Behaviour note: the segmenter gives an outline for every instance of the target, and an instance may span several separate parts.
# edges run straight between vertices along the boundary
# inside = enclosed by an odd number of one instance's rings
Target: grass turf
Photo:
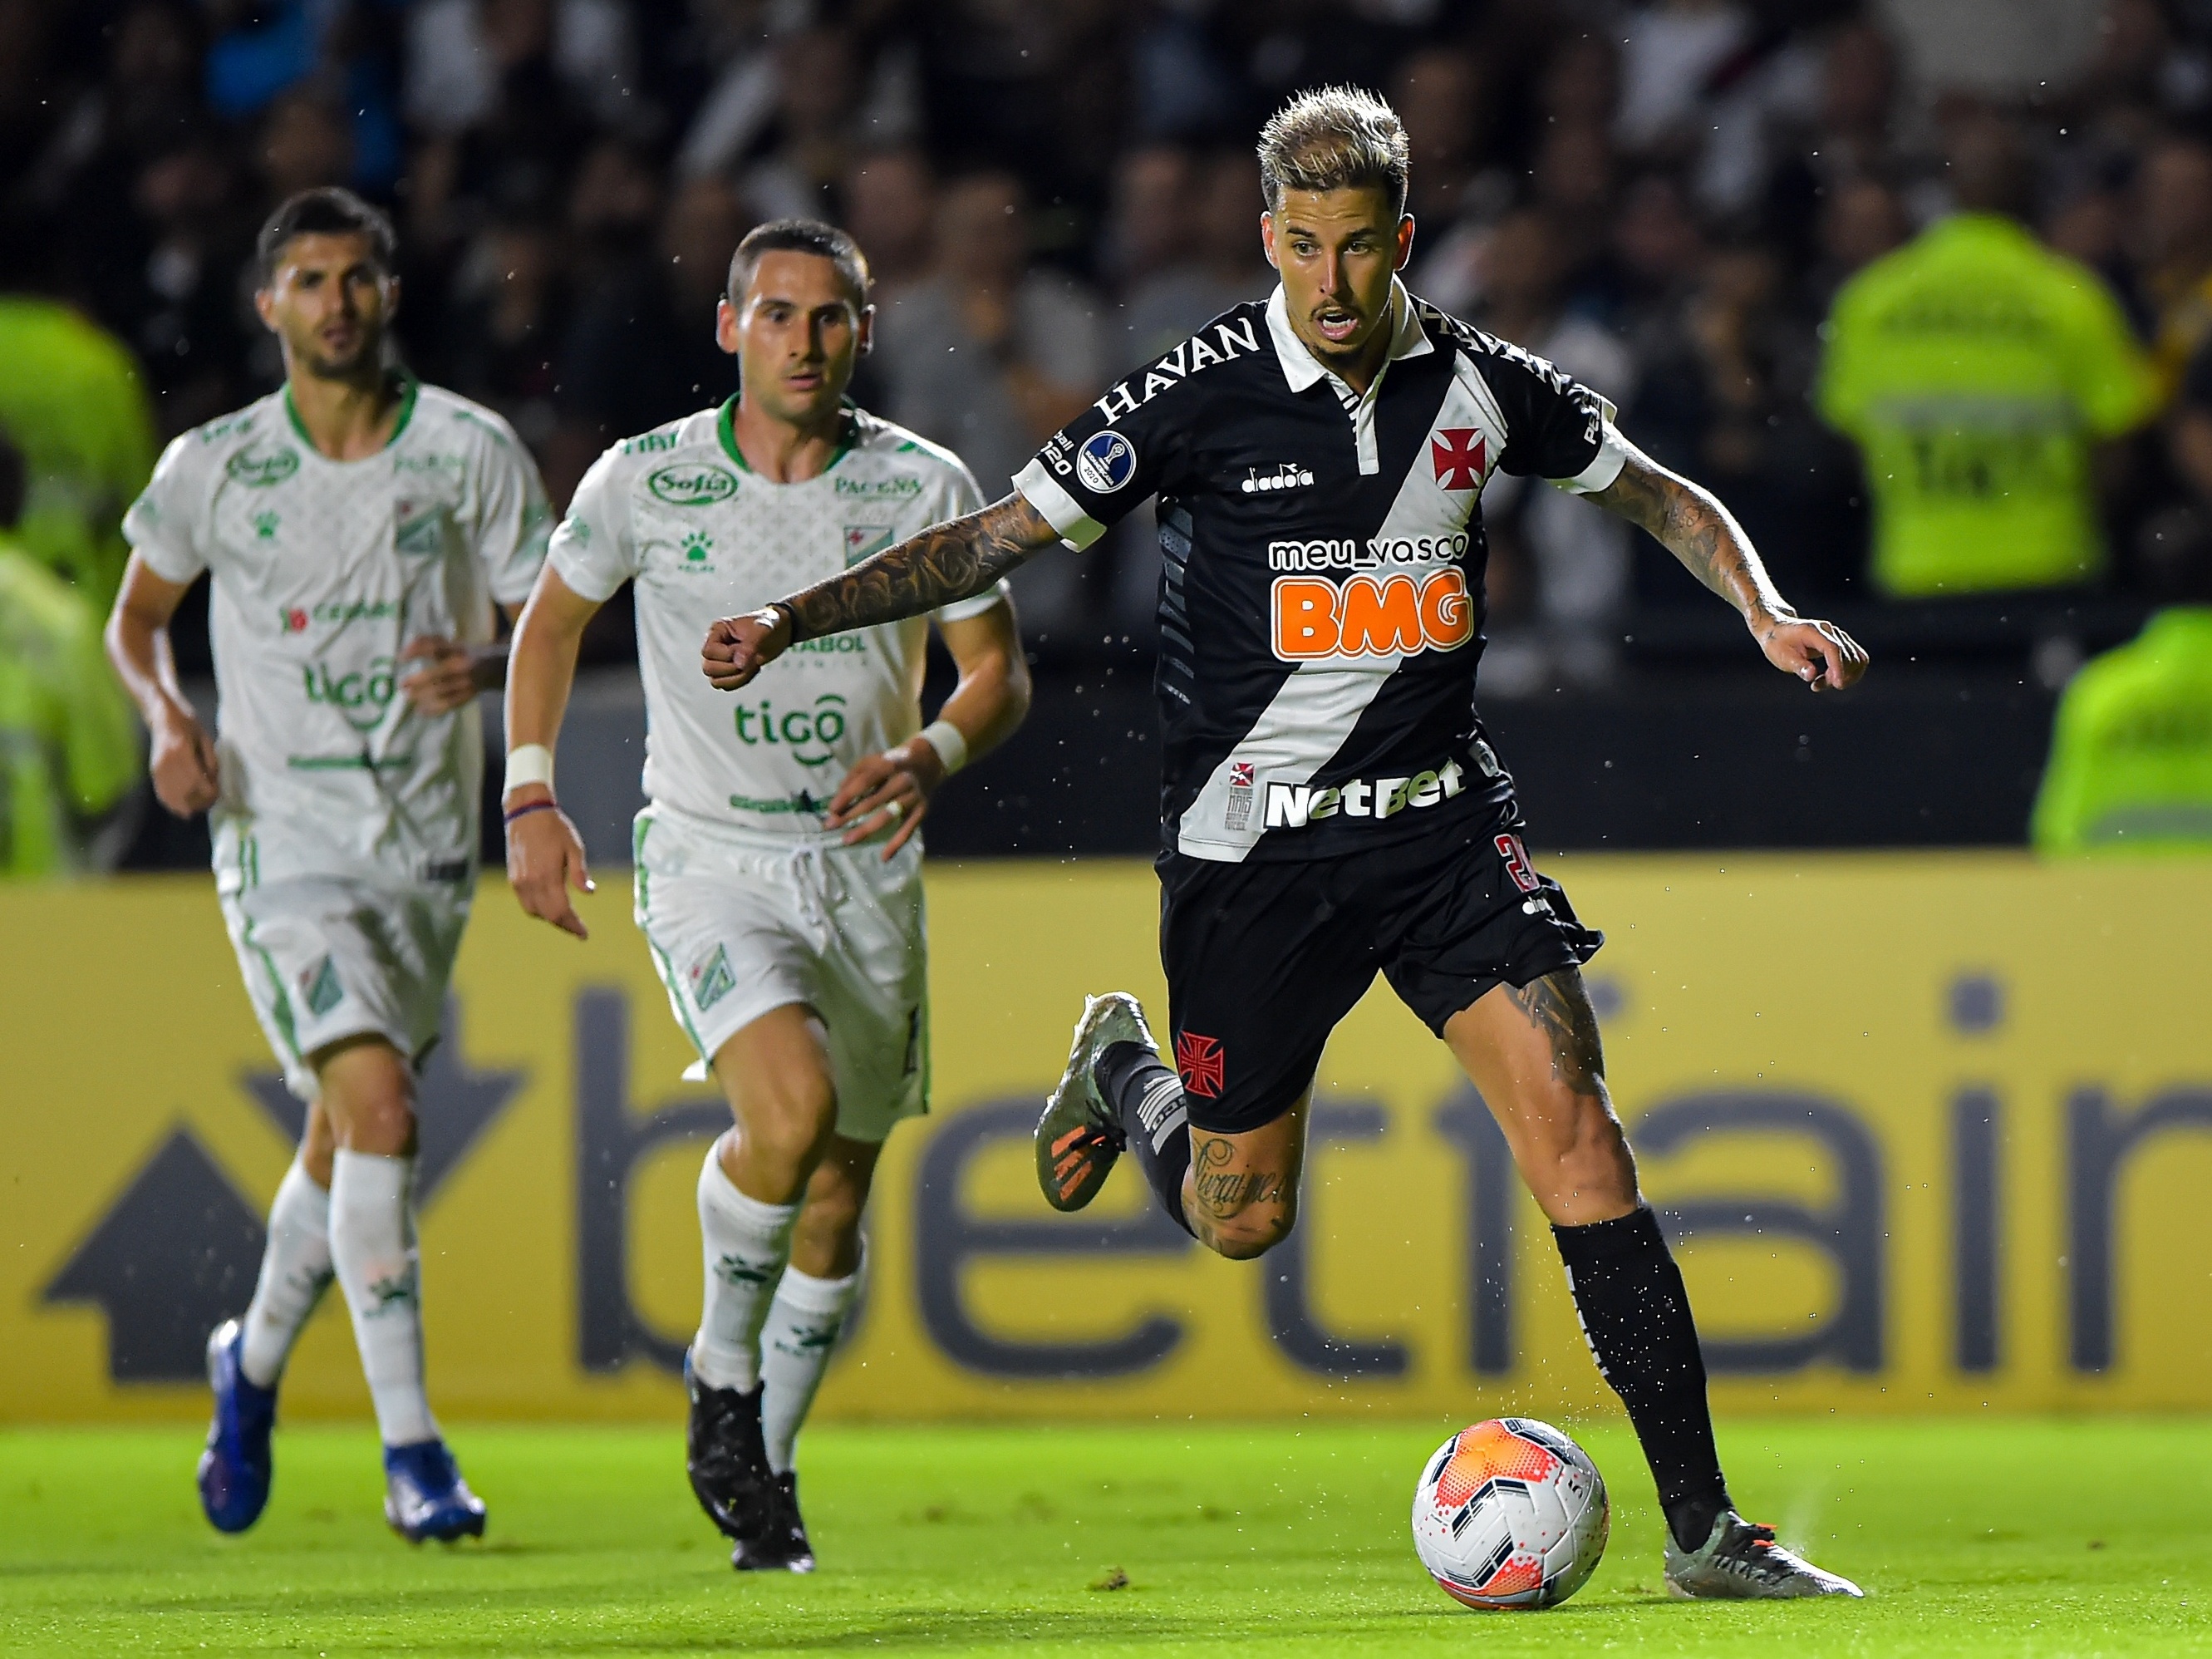
[[[453,1438],[492,1515],[485,1544],[410,1550],[383,1530],[375,1444],[367,1428],[282,1431],[275,1498],[253,1533],[223,1540],[204,1526],[190,1481],[197,1437],[169,1429],[0,1432],[0,1650],[10,1654],[645,1655],[717,1652],[1140,1655],[1265,1641],[1271,1653],[1759,1655],[2125,1655],[2212,1650],[2212,1424],[2148,1420],[1875,1423],[1737,1422],[1724,1441],[1738,1501],[1873,1593],[1867,1603],[1680,1605],[1661,1596],[1656,1510],[1635,1445],[1620,1427],[1594,1425],[1582,1437],[1614,1482],[1613,1546],[1593,1583],[1567,1607],[1538,1615],[1472,1614],[1449,1603],[1415,1567],[1406,1528],[1412,1484],[1442,1427],[820,1428],[802,1454],[807,1510],[824,1569],[812,1578],[738,1578],[684,1487],[678,1430],[459,1428]]]

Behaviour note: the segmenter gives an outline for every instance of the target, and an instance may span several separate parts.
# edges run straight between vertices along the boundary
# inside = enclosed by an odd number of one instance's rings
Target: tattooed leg
[[[1303,1097],[1287,1113],[1258,1129],[1234,1134],[1217,1134],[1193,1127],[1191,1165],[1184,1187],[1184,1212],[1195,1235],[1206,1247],[1231,1260],[1257,1257],[1288,1235],[1295,1223],[1310,1097]]]
[[[1517,988],[1499,985],[1446,1024],[1443,1036],[1498,1121],[1525,1182],[1554,1224],[1579,1225],[1629,1214],[1639,1203],[1634,1163],[1604,1082],[1602,1050],[1597,1024],[1577,969],[1567,967]]]

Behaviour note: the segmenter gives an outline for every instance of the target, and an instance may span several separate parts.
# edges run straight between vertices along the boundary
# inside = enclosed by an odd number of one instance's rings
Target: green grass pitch
[[[1577,1430],[1613,1484],[1613,1540],[1596,1578],[1566,1607],[1539,1614],[1474,1614],[1450,1605],[1413,1563],[1407,1515],[1419,1464],[1449,1427],[819,1428],[801,1448],[805,1498],[823,1569],[811,1578],[738,1578],[692,1503],[681,1471],[680,1430],[456,1427],[452,1437],[492,1516],[484,1544],[410,1550],[383,1530],[376,1446],[367,1427],[280,1430],[275,1498],[252,1534],[218,1539],[200,1521],[190,1478],[198,1437],[173,1430],[0,1431],[0,1651],[9,1654],[696,1655],[703,1653],[1152,1655],[1265,1644],[1268,1654],[1612,1654],[1789,1656],[2124,1655],[2212,1652],[2212,1424],[2172,1420],[1875,1423],[1736,1421],[1723,1437],[1739,1502],[1873,1592],[1864,1604],[1677,1605],[1660,1594],[1656,1510],[1633,1441],[1614,1424]]]

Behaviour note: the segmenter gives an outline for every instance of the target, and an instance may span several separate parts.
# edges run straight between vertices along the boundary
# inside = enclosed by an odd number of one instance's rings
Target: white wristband
[[[968,744],[960,730],[949,721],[939,720],[925,727],[919,736],[931,744],[940,758],[945,775],[949,776],[962,769],[968,759]]]
[[[554,777],[554,757],[551,750],[542,744],[526,744],[510,750],[507,756],[503,793],[508,793],[526,785],[540,784],[551,787]]]

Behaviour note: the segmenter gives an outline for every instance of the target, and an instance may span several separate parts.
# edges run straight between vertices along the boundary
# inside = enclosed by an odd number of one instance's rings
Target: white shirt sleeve
[[[191,583],[208,567],[198,522],[204,512],[204,480],[194,449],[203,447],[195,434],[188,432],[172,441],[163,452],[147,485],[126,513],[123,524],[123,534],[147,567],[165,580],[179,585]]]
[[[538,470],[518,436],[501,422],[499,438],[483,446],[475,493],[475,551],[485,566],[491,596],[502,605],[520,605],[526,601],[545,557],[550,529],[550,511]]]
[[[948,471],[947,482],[937,501],[937,515],[931,522],[940,523],[980,511],[985,504],[969,468],[956,459]],[[979,616],[1007,601],[1009,588],[1003,578],[988,590],[941,607],[932,614],[932,619],[939,623],[956,622]]]
[[[584,475],[571,501],[567,515],[552,534],[548,557],[563,583],[580,597],[598,603],[605,601],[639,571],[627,495],[617,476],[620,457],[618,446],[606,450]]]

